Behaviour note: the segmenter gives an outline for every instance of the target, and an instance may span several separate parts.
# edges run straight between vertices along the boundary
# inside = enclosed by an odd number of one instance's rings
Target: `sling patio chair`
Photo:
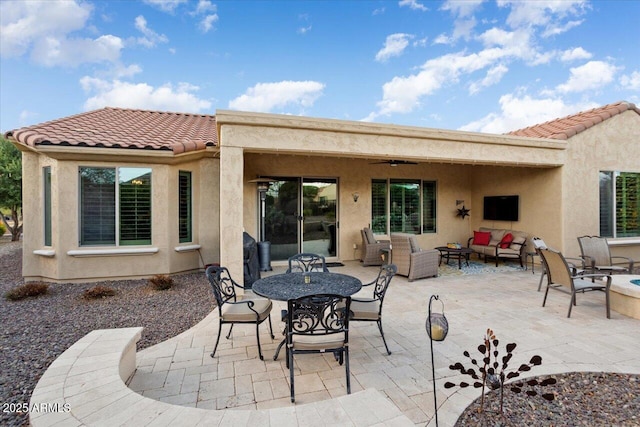
[[[333,352],[341,365],[345,365],[347,395],[351,393],[348,338],[349,314],[351,298],[338,295],[324,294],[307,296],[296,299],[288,300],[287,343],[287,359],[286,364],[290,372],[290,386],[291,402],[295,403],[294,360],[294,354],[300,354]]]
[[[559,252],[545,248],[540,248],[539,253],[545,267],[547,281],[547,285],[542,305],[544,307],[546,303],[549,289],[554,289],[562,291],[571,295],[567,318],[571,316],[572,306],[576,305],[576,294],[579,292],[600,291],[605,293],[607,318],[610,318],[610,301],[609,292],[611,284],[611,276],[603,274],[574,274],[572,270],[563,255]],[[598,282],[588,282],[587,278],[600,279]]]
[[[368,286],[372,286],[372,298],[352,297],[351,308],[351,314],[350,321],[363,321],[376,322],[382,337],[387,352],[390,356],[391,353],[386,342],[382,326],[382,310],[384,298],[392,278],[397,273],[397,267],[393,264],[390,264],[381,266],[377,277],[372,283],[363,284],[363,288]]]
[[[273,333],[270,314],[272,307],[272,302],[268,299],[256,296],[245,299],[239,299],[236,294],[235,287],[241,288],[243,287],[233,280],[226,267],[211,266],[206,269],[206,275],[212,287],[219,314],[219,327],[216,342],[211,357],[214,357],[218,346],[223,324],[231,324],[230,328],[226,338],[230,338],[233,327],[236,323],[256,325],[256,334],[259,358],[264,361],[261,349],[259,334],[259,326],[263,321],[268,319],[271,338],[275,338]]]
[[[592,236],[583,236],[578,238],[582,257],[585,261],[587,271],[592,274],[597,273],[622,273],[633,274],[633,269],[634,261],[629,258],[621,256],[611,256],[609,245],[606,237]]]

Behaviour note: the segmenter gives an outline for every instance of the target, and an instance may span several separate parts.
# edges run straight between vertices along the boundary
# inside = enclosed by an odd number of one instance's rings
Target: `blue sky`
[[[620,100],[640,103],[640,44],[638,40],[640,1],[505,0],[427,1],[414,0],[376,1],[279,1],[147,0],[141,1],[1,0],[0,5],[0,128],[1,132],[108,106],[212,114],[218,109],[228,109],[497,133],[516,129]]]

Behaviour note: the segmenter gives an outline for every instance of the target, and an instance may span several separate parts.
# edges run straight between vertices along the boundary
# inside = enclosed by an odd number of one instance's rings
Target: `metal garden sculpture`
[[[536,355],[532,357],[528,363],[520,365],[516,370],[507,372],[507,367],[513,356],[513,352],[516,347],[516,343],[510,343],[506,345],[506,354],[499,360],[498,340],[491,329],[487,329],[483,344],[479,345],[477,349],[482,356],[481,360],[474,359],[467,350],[463,354],[476,368],[466,368],[459,362],[449,366],[450,369],[469,376],[474,380],[473,384],[462,381],[458,384],[447,382],[443,386],[447,389],[457,386],[465,388],[471,385],[475,388],[482,388],[481,403],[478,412],[484,412],[484,401],[485,387],[495,390],[500,389],[500,413],[503,414],[503,402],[505,385],[514,393],[520,393],[524,390],[526,395],[532,397],[538,396],[535,386],[548,386],[556,383],[556,379],[551,377],[540,381],[534,378],[505,384],[505,381],[518,378],[521,373],[530,371],[532,367],[541,365],[542,361],[541,356]],[[548,401],[552,401],[556,396],[552,393],[542,393],[541,397]]]

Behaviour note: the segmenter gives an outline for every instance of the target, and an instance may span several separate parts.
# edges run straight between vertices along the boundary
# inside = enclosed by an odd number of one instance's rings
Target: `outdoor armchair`
[[[622,273],[633,274],[633,269],[634,261],[629,258],[621,256],[611,256],[610,249],[606,238],[597,236],[583,236],[578,238],[583,260],[585,260],[586,268],[590,273],[602,272],[601,273]]]
[[[288,301],[287,341],[287,360],[286,364],[290,372],[290,386],[291,402],[295,402],[294,363],[294,354],[333,352],[341,365],[345,364],[347,394],[351,394],[349,363],[348,329],[351,298],[338,295],[323,294],[304,297]]]
[[[382,326],[382,310],[384,298],[392,278],[397,273],[397,267],[391,263],[380,267],[380,270],[376,279],[370,283],[364,284],[363,287],[372,286],[372,298],[352,297],[351,308],[351,314],[350,321],[363,321],[376,322],[382,337],[387,352],[390,356],[391,353],[386,342]]]
[[[211,266],[206,269],[206,275],[212,287],[219,314],[219,327],[215,345],[210,357],[214,357],[218,346],[223,324],[230,324],[231,326],[226,338],[230,338],[233,327],[236,323],[256,325],[256,334],[259,357],[263,361],[259,335],[259,326],[263,321],[268,319],[271,338],[274,339],[270,315],[272,304],[271,300],[256,296],[246,299],[239,299],[236,294],[235,287],[243,287],[235,282],[230,275],[228,269],[224,267]]]
[[[435,277],[438,275],[439,251],[435,250],[422,250],[418,245],[415,235],[400,233],[391,233],[392,257],[392,262],[397,266],[397,274],[407,276],[409,281],[422,278],[431,277]]]
[[[542,306],[545,306],[549,289],[559,290],[570,294],[571,296],[567,318],[571,316],[572,306],[576,305],[576,294],[579,292],[600,291],[605,293],[607,318],[610,318],[610,303],[609,292],[611,284],[611,276],[600,274],[575,274],[575,272],[560,252],[545,248],[540,248],[539,253],[544,265],[547,279],[547,285]],[[598,282],[590,282],[585,278],[600,279]]]
[[[382,250],[390,250],[390,242],[387,240],[376,240],[373,233],[370,228],[363,228],[361,231],[362,240],[361,259],[363,266],[378,265],[382,265],[384,262],[382,256]]]

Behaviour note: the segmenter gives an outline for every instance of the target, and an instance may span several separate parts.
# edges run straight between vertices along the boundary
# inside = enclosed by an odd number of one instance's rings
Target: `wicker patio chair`
[[[610,303],[609,292],[611,284],[611,276],[602,274],[582,274],[576,275],[561,253],[547,248],[542,248],[538,251],[544,264],[547,278],[547,285],[542,306],[545,307],[549,289],[553,289],[562,291],[571,295],[567,318],[571,316],[572,306],[576,305],[576,296],[577,292],[601,291],[605,293],[606,303],[606,312],[607,318],[610,318]],[[585,278],[597,278],[603,280],[598,282],[590,282]]]
[[[376,322],[382,337],[387,352],[390,356],[391,353],[386,342],[382,326],[382,310],[384,298],[392,278],[397,273],[397,267],[391,263],[380,267],[380,270],[376,279],[370,283],[364,284],[362,288],[373,285],[371,298],[352,297],[351,308],[351,314],[350,321],[363,321]]]
[[[272,328],[270,313],[272,308],[272,304],[271,300],[256,296],[251,298],[239,300],[236,294],[235,287],[243,287],[234,281],[225,267],[211,266],[206,269],[206,275],[212,287],[219,314],[219,327],[216,342],[211,357],[214,357],[218,346],[223,324],[230,324],[231,326],[226,338],[230,338],[233,327],[236,323],[256,325],[256,334],[259,357],[263,361],[259,335],[259,326],[263,321],[268,319],[271,338],[274,339]]]
[[[291,402],[295,402],[294,363],[294,354],[333,352],[341,365],[345,364],[347,394],[351,393],[349,362],[348,329],[351,298],[330,294],[308,296],[288,301],[287,342],[287,360],[286,364],[290,372],[290,384]]]
[[[380,265],[384,263],[382,256],[382,250],[390,250],[390,242],[387,240],[376,240],[373,233],[370,228],[365,228],[361,230],[362,242],[361,259],[363,266]]]
[[[422,250],[418,245],[415,235],[400,233],[391,233],[392,261],[397,267],[397,274],[405,276],[411,281],[422,278],[433,277],[437,277],[438,273],[439,251],[434,249],[428,250]]]
[[[589,273],[623,273],[632,274],[634,263],[632,259],[621,256],[611,256],[610,249],[606,238],[597,236],[583,236],[578,238],[581,251],[581,255],[585,262],[586,268]]]

